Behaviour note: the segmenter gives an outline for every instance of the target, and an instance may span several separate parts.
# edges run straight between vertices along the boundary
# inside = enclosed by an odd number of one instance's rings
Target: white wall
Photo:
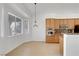
[[[79,4],[51,4],[53,3],[49,4],[43,4],[45,3],[41,4],[37,4],[37,17],[38,25],[37,32],[33,27],[33,37],[34,39],[32,40],[37,41],[45,41],[46,39],[45,40],[46,36],[45,38],[46,33],[45,35],[46,31],[45,33],[46,28],[44,27],[46,27],[45,24],[45,19],[48,18],[79,18]]]
[[[1,31],[0,38],[0,54],[4,55],[5,54],[9,52],[13,49],[17,47],[19,45],[25,42],[31,41],[32,35],[32,26],[31,21],[32,23],[30,16],[29,18],[30,14],[29,16],[24,10],[23,12],[23,7],[21,10],[20,6],[18,10],[18,7],[14,6],[14,7],[10,5],[6,4],[1,4],[0,7],[0,13],[1,11],[0,15],[0,19],[1,17],[0,22],[1,20],[0,24],[3,24],[1,25],[0,26],[0,31],[1,29],[0,33]],[[8,16],[8,12],[10,12],[22,18],[24,22],[24,20],[29,20],[29,33],[24,32],[22,33],[24,34],[15,36],[11,37],[8,37],[9,30],[8,32],[9,27]],[[3,17],[1,14],[3,10]],[[27,9],[25,9],[29,12],[31,12]],[[24,30],[25,28],[22,29]],[[24,24],[22,25],[24,26]],[[14,5],[15,5],[15,4],[14,3]],[[22,8],[22,5],[21,6]],[[16,8],[15,9],[15,7],[16,7]],[[24,6],[24,8],[25,8],[25,7]],[[20,9],[20,10],[19,11],[19,9]]]

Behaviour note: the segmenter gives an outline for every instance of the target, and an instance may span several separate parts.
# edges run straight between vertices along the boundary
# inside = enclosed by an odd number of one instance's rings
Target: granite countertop
[[[79,33],[63,33],[61,34],[73,35],[79,35]]]

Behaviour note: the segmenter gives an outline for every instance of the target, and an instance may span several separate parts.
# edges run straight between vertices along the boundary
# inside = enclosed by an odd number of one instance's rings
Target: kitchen
[[[79,19],[77,18],[66,18],[68,19],[65,18],[61,19],[51,18],[47,18],[46,21],[46,34],[47,32],[46,37],[46,42],[49,43],[56,43],[60,44],[60,50],[63,56],[64,54],[64,41],[66,41],[67,39],[64,40],[64,36],[65,38],[64,34],[68,34],[69,36],[69,34],[74,35],[74,34],[79,33]],[[78,35],[79,34],[77,34],[77,35]]]
[[[26,2],[25,4],[17,4],[17,3],[16,4],[1,4],[2,7],[1,7],[1,11],[0,12],[1,12],[1,17],[2,17],[1,19],[1,26],[0,25],[1,29],[0,29],[1,31],[0,32],[2,33],[0,35],[1,35],[0,47],[1,49],[0,49],[0,55],[6,55],[6,56],[9,56],[10,55],[14,56],[14,55],[25,55],[25,56],[30,55],[30,56],[33,55],[33,56],[37,56],[38,55],[38,56],[71,56],[71,55],[79,55],[79,52],[78,51],[79,51],[79,47],[78,46],[79,45],[79,4],[74,4],[74,3],[73,4],[67,3],[67,4],[64,3],[64,4],[61,4],[61,3],[56,3],[54,4],[54,3],[37,3],[37,4],[36,3],[29,3],[28,5]],[[10,28],[13,26],[10,26],[12,22],[14,22],[16,26],[13,32]],[[23,19],[23,22],[22,23],[20,23],[20,20],[19,21],[17,21],[18,18],[15,17],[15,16],[18,16],[21,17]],[[17,31],[18,29],[17,28],[18,28],[17,26],[17,22],[20,23],[19,25],[21,26],[19,27],[21,29],[20,31]],[[3,13],[2,11],[4,11],[4,17],[2,17]],[[16,35],[19,34],[23,32],[23,34],[20,35]],[[23,26],[20,25],[20,24],[23,24]],[[34,12],[36,8],[36,12]],[[28,18],[32,16],[32,18]],[[23,27],[23,29],[21,29],[21,27]],[[26,12],[26,15],[25,15],[25,12]],[[12,15],[15,15],[15,16],[12,16]],[[15,5],[17,6],[15,7]],[[32,15],[31,13],[33,13]],[[16,12],[15,12],[16,9]],[[6,14],[6,17],[5,17]],[[17,21],[17,22],[14,21]],[[28,16],[27,15],[28,14]],[[8,17],[8,16],[10,16]],[[30,16],[28,17],[28,16]],[[21,31],[21,30],[23,30]],[[7,44],[7,43],[9,43]],[[36,4],[36,5],[35,5]],[[26,8],[25,8],[26,7]],[[32,8],[33,7],[33,8]],[[4,10],[3,10],[4,9]],[[32,11],[32,12],[31,11]],[[26,17],[27,16],[27,17]],[[13,20],[12,19],[13,19]],[[16,30],[17,29],[17,30]],[[17,48],[16,48],[17,47]],[[28,52],[28,53],[27,53]]]

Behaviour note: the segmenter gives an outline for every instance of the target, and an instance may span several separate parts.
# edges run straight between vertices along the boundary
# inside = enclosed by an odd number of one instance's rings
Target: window
[[[17,16],[12,14],[13,13],[8,13],[9,26],[9,36],[14,36],[15,35],[22,34],[22,19],[21,18]]]

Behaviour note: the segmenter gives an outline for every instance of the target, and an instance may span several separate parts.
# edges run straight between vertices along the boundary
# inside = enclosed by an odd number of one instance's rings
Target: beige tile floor
[[[30,43],[25,43],[21,45],[6,55],[7,56],[61,56],[62,54],[60,52],[60,47],[59,43],[52,43],[38,42],[28,42]]]

